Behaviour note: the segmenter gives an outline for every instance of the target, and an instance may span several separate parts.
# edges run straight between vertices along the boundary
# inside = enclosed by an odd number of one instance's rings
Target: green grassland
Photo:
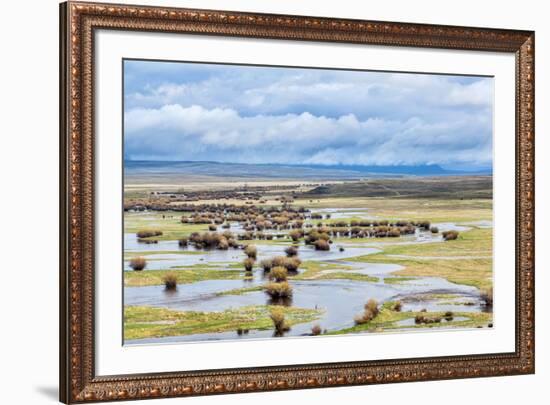
[[[128,271],[124,272],[124,285],[127,287],[138,287],[164,284],[163,278],[168,272],[176,275],[178,284],[187,284],[207,280],[230,280],[242,278],[242,271],[236,270],[227,270],[216,268],[210,268],[202,266],[191,266],[186,268],[176,268],[168,270],[156,270]]]
[[[389,263],[401,265],[405,268],[394,272],[395,275],[406,277],[442,277],[454,283],[474,286],[481,289],[492,287],[492,229],[476,229],[461,233],[457,240],[438,243],[429,243],[410,245],[400,245],[388,246],[380,253],[352,258],[352,261],[371,263]]]
[[[262,305],[260,306],[251,306],[217,312],[178,311],[161,308],[138,306],[126,306],[124,310],[124,336],[126,340],[186,335],[204,333],[215,333],[242,330],[268,330],[273,328],[273,323],[271,319],[269,306]],[[310,322],[320,317],[323,311],[319,310],[290,307],[281,307],[284,312],[286,325],[291,327],[297,323]]]
[[[398,329],[409,329],[432,328],[444,327],[463,328],[486,327],[492,322],[492,314],[481,312],[453,312],[453,318],[467,318],[454,320],[447,322],[424,324],[400,325],[397,323],[408,319],[413,319],[418,315],[429,317],[434,317],[445,318],[445,312],[416,312],[412,311],[404,312],[400,312],[392,310],[394,302],[386,302],[382,306],[378,315],[370,321],[363,324],[356,325],[352,327],[330,332],[327,334],[335,335],[373,331],[378,331]]]

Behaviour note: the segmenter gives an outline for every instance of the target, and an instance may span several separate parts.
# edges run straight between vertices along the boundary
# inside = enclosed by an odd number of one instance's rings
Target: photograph
[[[368,334],[464,331],[493,327],[493,272],[506,270],[493,268],[493,228],[494,76],[335,69],[318,67],[253,65],[187,61],[126,59],[122,60],[123,224],[123,258],[120,269],[123,279],[123,344],[132,345],[255,339],[305,338]]]

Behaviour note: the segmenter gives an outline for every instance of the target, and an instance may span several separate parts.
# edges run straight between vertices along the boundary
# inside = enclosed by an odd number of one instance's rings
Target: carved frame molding
[[[136,399],[368,384],[525,374],[534,373],[535,348],[534,319],[534,32],[313,17],[91,3],[69,2],[60,6],[60,144],[61,160],[60,231],[60,399],[67,403]],[[98,29],[148,31],[314,41],[505,52],[514,53],[516,61],[516,264],[516,350],[510,353],[373,361],[365,361],[185,372],[106,376],[94,375],[94,129],[93,75],[94,31]]]

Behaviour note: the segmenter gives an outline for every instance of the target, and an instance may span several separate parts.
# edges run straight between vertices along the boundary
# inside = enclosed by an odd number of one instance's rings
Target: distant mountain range
[[[267,178],[342,179],[356,179],[368,177],[432,176],[486,175],[492,174],[491,170],[468,171],[448,170],[438,165],[398,166],[325,165],[301,165],[279,164],[251,164],[198,161],[134,161],[128,160],[124,162],[126,176],[159,176],[182,175],[249,178]]]

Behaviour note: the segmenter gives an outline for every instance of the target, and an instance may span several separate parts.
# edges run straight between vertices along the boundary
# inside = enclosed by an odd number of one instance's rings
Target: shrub
[[[290,329],[288,325],[286,325],[285,321],[285,317],[283,309],[279,307],[274,307],[276,308],[271,309],[270,317],[273,323],[275,330],[277,334],[281,334]]]
[[[173,291],[177,289],[177,275],[173,272],[169,272],[164,275],[162,279],[165,285],[165,289],[171,291]]]
[[[208,227],[210,231],[215,231],[217,230],[217,226],[213,224],[210,224],[212,225],[208,225],[210,226]]]
[[[290,257],[297,256],[298,254],[298,248],[295,246],[290,246],[285,249],[285,252],[289,258]]]
[[[292,238],[293,241],[296,242],[303,236],[303,232],[301,230],[295,229],[297,230],[294,230],[289,233],[289,237]]]
[[[483,302],[484,305],[489,308],[493,306],[493,289],[491,286],[490,288],[482,290],[481,293],[481,298]]]
[[[228,240],[224,237],[223,237],[219,240],[218,245],[218,249],[222,250],[226,250],[229,248],[229,244]]]
[[[417,221],[417,226],[424,230],[430,230],[430,222],[428,221],[419,221],[418,223]]]
[[[290,272],[297,272],[300,265],[301,265],[301,261],[300,259],[296,257],[291,257],[293,258],[285,258],[284,267]]]
[[[249,258],[256,259],[257,255],[257,250],[256,246],[252,245],[247,245],[244,250],[244,252]]]
[[[277,256],[272,259],[271,258],[272,263],[272,267],[280,267],[278,266],[284,267],[290,272],[296,272],[301,264],[301,260],[297,257],[296,256],[292,257]]]
[[[439,231],[438,227],[432,226],[430,229],[430,230],[432,234],[436,234],[440,232]]]
[[[343,246],[340,246],[339,249],[340,252],[344,252],[345,250]]]
[[[277,256],[272,259],[272,265],[273,267],[282,266],[287,267],[285,266],[288,259],[286,257],[282,256]]]
[[[320,335],[322,331],[320,325],[316,324],[311,328],[311,334],[314,336]]]
[[[330,246],[329,242],[323,239],[319,239],[315,241],[314,244],[316,250],[326,251],[330,250]]]
[[[129,263],[130,267],[135,271],[139,271],[143,270],[146,266],[146,259],[143,257],[135,257],[131,259]]]
[[[417,315],[415,318],[415,324],[427,324],[440,323],[442,319],[441,317],[437,316],[431,316]]]
[[[393,311],[397,312],[401,312],[402,308],[402,303],[401,301],[397,301],[393,304],[392,309]]]
[[[355,316],[354,320],[356,324],[363,324],[368,322],[372,320],[379,314],[378,303],[375,299],[369,299],[365,305],[363,314]]]
[[[141,230],[137,232],[136,235],[139,238],[146,238],[156,236],[160,236],[164,233],[162,231],[154,230]]]
[[[252,271],[255,262],[253,258],[247,257],[243,262],[243,266],[244,264],[245,271],[249,272]]]
[[[401,234],[401,230],[400,232],[399,228],[392,228],[388,231],[387,236],[390,237],[399,237]]]
[[[189,241],[187,237],[185,237],[180,239],[179,238],[178,243],[179,247],[187,247]]]
[[[273,267],[273,263],[272,259],[265,259],[260,262],[260,266],[262,267],[265,272],[269,272],[272,268]]]
[[[444,316],[445,320],[449,322],[453,320],[454,319],[454,315],[452,311],[447,311]]]
[[[264,287],[265,292],[273,298],[286,298],[292,296],[292,288],[288,282],[285,281],[281,282],[271,282],[267,283]]]
[[[277,282],[282,282],[287,280],[288,272],[288,271],[285,267],[279,266],[271,269],[269,276],[270,280],[274,280]]]
[[[456,240],[458,238],[459,232],[454,230],[452,230],[448,231],[442,232],[443,239],[446,241],[452,240]]]

